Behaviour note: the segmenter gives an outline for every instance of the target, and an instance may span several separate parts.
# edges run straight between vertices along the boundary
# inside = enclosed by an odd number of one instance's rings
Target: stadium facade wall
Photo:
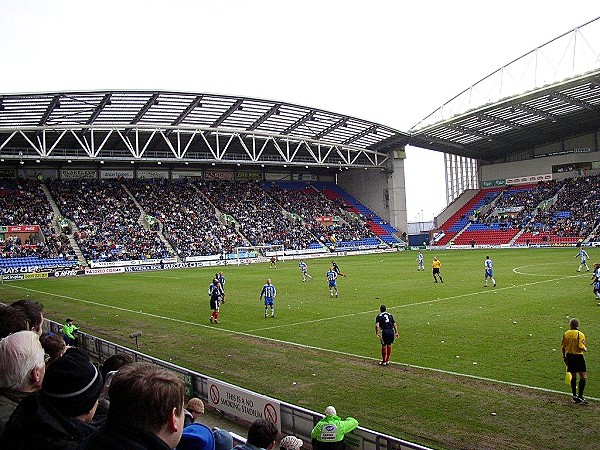
[[[338,176],[338,183],[340,187],[358,199],[397,229],[405,232],[408,228],[408,221],[406,205],[406,195],[404,165],[404,158],[391,159],[392,170],[363,170],[357,169],[340,172]]]
[[[513,161],[504,163],[485,165],[480,165],[480,180],[484,181],[552,173],[552,166],[568,164],[600,161],[600,151],[598,151],[598,133],[592,133],[539,147],[515,156]],[[577,171],[565,172],[552,174],[554,179],[561,179],[579,176]]]

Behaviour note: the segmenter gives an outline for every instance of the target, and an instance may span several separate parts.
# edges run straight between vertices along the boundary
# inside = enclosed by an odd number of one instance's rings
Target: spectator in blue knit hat
[[[233,447],[233,439],[231,433],[226,430],[215,427],[213,427],[212,431],[215,442],[215,450],[231,450]]]
[[[183,429],[181,439],[175,450],[215,450],[215,443],[212,431],[205,425],[197,423],[192,423]]]

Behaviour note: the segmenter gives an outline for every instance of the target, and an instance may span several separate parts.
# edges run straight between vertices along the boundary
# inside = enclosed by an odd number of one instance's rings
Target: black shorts
[[[219,309],[220,303],[218,299],[215,299],[211,298],[210,301],[210,308],[211,310],[215,310]]]
[[[438,268],[434,268],[433,267],[432,272],[434,275],[436,274],[439,274],[440,273],[440,269]]]
[[[567,361],[567,369],[569,373],[587,372],[586,368],[586,364],[584,359],[583,354],[578,354],[566,353]]]
[[[394,331],[388,332],[384,331],[382,332],[381,339],[381,344],[384,345],[391,345],[394,341],[395,335]]]

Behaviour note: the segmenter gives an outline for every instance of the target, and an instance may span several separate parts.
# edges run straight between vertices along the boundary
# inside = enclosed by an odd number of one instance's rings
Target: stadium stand
[[[140,260],[154,258],[165,258],[171,256],[171,252],[155,232],[144,227],[140,220],[142,213],[132,198],[118,180],[78,180],[74,181],[48,180],[47,185],[62,214],[74,223],[77,228],[74,235],[83,254],[88,261],[109,261]]]
[[[451,242],[455,245],[547,245],[574,244],[595,239],[594,233],[600,222],[597,212],[600,208],[600,202],[597,195],[600,190],[600,175],[571,178],[560,181],[548,181],[525,185],[509,186],[502,188],[482,189],[466,204],[441,226],[446,235],[439,240],[438,245],[446,245]]]
[[[0,268],[28,268],[49,269],[71,267],[77,264],[77,258],[68,238],[53,226],[53,211],[40,182],[36,180],[19,179],[0,179],[0,224],[11,228],[0,240]]]

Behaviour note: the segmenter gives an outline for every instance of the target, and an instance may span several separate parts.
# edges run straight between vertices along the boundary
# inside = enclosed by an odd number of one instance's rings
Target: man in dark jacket
[[[180,440],[184,423],[184,405],[185,383],[176,374],[149,363],[132,363],[120,368],[112,379],[108,392],[110,399],[110,404],[106,422],[97,432],[81,443],[77,450],[168,450],[174,448]]]
[[[41,388],[45,372],[44,351],[37,335],[34,331],[23,330],[11,334],[0,341],[0,435],[4,430],[5,424],[13,413],[20,402],[29,395]]]
[[[41,390],[24,398],[11,416],[0,439],[0,448],[14,450],[37,449],[75,449],[80,442],[97,429],[89,424],[93,417],[102,385],[102,378],[95,366],[91,364],[86,354],[78,349],[69,349],[64,355],[48,367],[43,381]]]

